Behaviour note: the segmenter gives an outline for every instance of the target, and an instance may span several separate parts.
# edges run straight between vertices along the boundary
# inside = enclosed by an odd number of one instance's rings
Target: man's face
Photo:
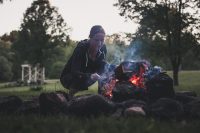
[[[91,41],[91,48],[96,52],[98,52],[100,50],[104,43],[105,34],[103,33],[98,33],[94,35],[95,36],[90,39]]]

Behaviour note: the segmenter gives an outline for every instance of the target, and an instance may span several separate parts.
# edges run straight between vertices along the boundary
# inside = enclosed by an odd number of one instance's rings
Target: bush
[[[49,77],[50,78],[55,78],[53,79],[57,78],[60,78],[60,75],[64,67],[65,63],[66,62],[57,61],[59,62],[55,62],[52,66],[50,70]]]
[[[34,86],[30,86],[30,90],[33,91],[39,91],[43,89],[44,88],[40,85],[32,85]]]
[[[0,56],[0,81],[10,81],[11,80],[13,75],[12,70],[12,63],[7,60],[8,59],[3,56]]]

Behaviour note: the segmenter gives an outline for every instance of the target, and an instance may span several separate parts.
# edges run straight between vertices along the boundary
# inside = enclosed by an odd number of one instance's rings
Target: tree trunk
[[[166,15],[166,22],[165,20],[166,24],[167,38],[169,49],[169,56],[171,63],[171,64],[173,68],[173,81],[175,86],[178,86],[179,82],[178,81],[178,67],[175,67],[180,65],[176,65],[176,62],[175,57],[176,59],[175,55],[173,47],[172,49],[172,45],[171,38],[172,40],[171,36],[169,22],[168,14],[168,10],[166,7],[166,13],[165,11]]]
[[[179,68],[182,62],[181,44],[181,32],[182,28],[181,30],[182,21],[181,14],[182,4],[182,0],[179,0],[178,13],[177,23],[177,27],[176,27],[177,29],[173,31],[170,26],[168,12],[169,11],[167,7],[166,10],[166,24],[167,38],[169,49],[169,55],[170,59],[173,69],[173,75],[174,85],[177,86],[179,85],[178,72],[179,74]],[[172,41],[170,40],[174,39],[173,44],[173,46],[172,45]],[[172,30],[174,33],[171,34]],[[172,47],[174,46],[176,46],[176,47]]]
[[[179,72],[179,65],[175,65],[175,67],[173,67],[173,81],[175,86],[178,86],[179,84],[179,80],[178,76]]]
[[[181,47],[181,32],[182,28],[181,30],[182,20],[181,14],[182,6],[182,0],[179,0],[178,12],[177,25],[177,34],[175,33],[176,38],[177,36],[177,40],[175,42],[177,41],[177,43],[175,43],[177,46],[177,51],[174,53],[176,53],[175,56],[175,60],[173,66],[173,73],[174,85],[177,86],[179,85],[178,75],[179,71],[179,68],[182,62],[182,58]]]

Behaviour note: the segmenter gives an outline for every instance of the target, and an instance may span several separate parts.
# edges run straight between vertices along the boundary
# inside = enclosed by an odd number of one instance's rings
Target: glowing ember
[[[139,86],[140,77],[138,77],[135,75],[134,75],[128,80],[135,85]]]
[[[112,79],[110,82],[105,84],[104,87],[105,93],[104,91],[104,96],[108,98],[111,98],[112,96],[112,91],[116,83],[116,79]]]
[[[114,92],[112,92],[114,88],[116,83],[122,81],[128,81],[134,85],[133,89],[138,88],[146,90],[145,82],[146,78],[145,75],[149,70],[149,64],[145,62],[122,62],[115,70],[115,76],[110,79],[105,85],[104,83],[103,91],[104,89],[103,95],[108,98],[112,98],[113,94],[112,93]]]
[[[143,89],[145,88],[144,81],[144,74],[147,68],[144,64],[142,65],[141,65],[139,69],[139,73],[137,75],[135,74],[128,80],[135,85],[140,88],[144,88]]]
[[[144,84],[143,83],[144,79],[142,77],[138,77],[135,75],[133,75],[129,80],[130,82],[140,88],[144,88]]]

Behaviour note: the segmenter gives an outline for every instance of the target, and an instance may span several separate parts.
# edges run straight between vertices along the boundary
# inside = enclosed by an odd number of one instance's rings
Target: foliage
[[[4,2],[6,0],[0,0],[0,4]],[[12,0],[10,0],[10,1],[11,1]]]
[[[4,48],[0,49],[1,54],[0,55],[2,55],[6,57],[11,63],[12,61],[12,74],[13,72],[12,80],[17,80],[21,73],[21,61],[22,63],[20,56],[19,58],[19,54],[14,50],[13,49],[13,43],[16,43],[19,37],[19,31],[12,31],[8,34],[5,34],[0,37],[1,41],[1,46]]]
[[[8,42],[13,43],[18,40],[19,36],[19,31],[14,30],[12,31],[8,34],[5,34],[0,37],[1,40],[5,42]]]
[[[0,39],[0,56],[4,56],[5,57],[9,60],[11,61],[13,59],[13,55],[14,53],[10,50],[11,44],[8,40],[7,42]]]
[[[69,37],[67,33],[69,29],[66,28],[66,24],[64,20],[60,14],[58,13],[57,8],[51,6],[49,1],[47,0],[37,0],[32,3],[31,7],[26,10],[23,21],[21,25],[21,30],[19,33],[19,39],[15,44],[14,42],[13,48],[15,49],[22,61],[29,61],[27,62],[33,65],[39,63],[43,66],[45,66],[48,61],[48,60],[52,58],[52,51],[58,46],[64,46],[68,43]]]
[[[10,35],[5,35],[0,38],[5,40],[9,40],[13,43],[12,46],[12,50],[15,54],[15,59],[13,62],[13,69],[14,75],[13,79],[17,79],[20,77],[21,65],[22,64],[26,63],[30,64],[34,66],[38,64],[45,67],[46,71],[46,75],[49,76],[52,65],[57,61],[65,62],[64,61],[66,55],[65,50],[71,42],[68,35],[67,35],[70,28],[67,26],[62,17],[58,12],[57,8],[50,5],[49,0],[35,0],[31,5],[26,11],[21,25],[21,30],[17,32],[11,32]]]
[[[53,79],[58,78],[56,79],[60,78],[60,75],[64,67],[65,63],[63,62],[58,61],[54,63],[53,63],[50,71],[49,78],[55,78]]]
[[[0,66],[0,81],[8,81],[12,79],[12,74],[13,76],[12,69],[12,63],[8,61],[5,57],[1,56],[0,57],[0,63],[1,61]]]
[[[8,42],[5,42],[1,40],[0,41],[0,81],[9,81],[11,80],[13,75],[12,70],[12,66],[13,64],[12,65],[13,57],[13,52],[10,51],[10,45],[12,45]]]
[[[168,49],[168,47],[167,42],[160,37],[158,36],[154,36],[156,37],[152,40],[153,39],[146,37],[148,36],[136,36],[126,50],[127,52],[126,56],[132,59],[144,59],[149,61],[153,66],[158,65],[165,69],[166,70],[172,70],[172,68],[170,64],[170,61],[168,57],[168,53],[166,49]],[[183,53],[184,53],[182,58],[183,58],[181,67],[179,68],[182,70],[199,70],[200,68],[200,61],[198,57],[198,53],[194,54],[196,53],[193,51],[198,51],[197,47],[199,46],[197,45],[192,45],[196,43],[195,40],[196,39],[191,39],[195,36],[193,36],[189,33],[184,33],[182,39],[184,43],[182,44],[183,50],[182,48]],[[194,40],[193,42],[191,41]]]
[[[31,87],[30,85],[30,90],[33,91],[41,91],[43,89],[42,86],[38,85],[32,85]]]
[[[197,1],[189,0],[179,0],[175,1],[171,0],[162,1],[152,0],[138,0],[140,1],[132,0],[119,0],[115,6],[118,6],[120,10],[120,15],[124,16],[141,24],[136,35],[137,36],[144,36],[150,40],[154,40],[157,36],[161,38],[166,41],[167,45],[166,53],[170,60],[173,70],[173,75],[175,85],[178,85],[178,74],[180,67],[182,63],[183,56],[190,46],[185,47],[184,41],[186,33],[192,34],[193,38],[187,37],[192,45],[198,45],[197,40],[200,39],[200,34],[197,32],[200,26],[198,21],[200,21],[198,11]]]
[[[55,55],[50,59],[48,61],[48,65],[46,65],[46,69],[47,71],[46,73],[48,78],[55,79],[55,78],[59,78],[62,71],[64,67],[65,63],[67,63],[67,62],[71,55],[76,45],[76,42],[74,42],[70,40],[68,46],[66,47],[56,47],[52,53],[53,54]]]

